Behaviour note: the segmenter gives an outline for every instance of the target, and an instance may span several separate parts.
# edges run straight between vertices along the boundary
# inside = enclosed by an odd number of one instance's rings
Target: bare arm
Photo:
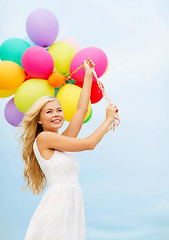
[[[94,132],[86,138],[87,142],[91,143],[89,144],[90,146],[90,148],[92,151],[101,140],[106,133],[112,123],[113,122],[109,120],[105,120],[95,132]]]
[[[119,110],[118,109],[115,105],[111,104],[110,103],[106,110],[106,120],[101,124],[99,128],[90,135],[87,137],[83,139],[77,138],[73,138],[57,134],[57,133],[52,132],[44,131],[39,134],[37,138],[37,142],[41,147],[41,149],[54,149],[62,151],[75,152],[89,150],[93,150],[95,147],[101,140],[114,120],[115,116],[115,112]]]
[[[85,74],[84,81],[82,89],[81,94],[78,101],[77,109],[82,109],[82,110],[87,112],[90,98],[91,90],[92,82],[92,78],[93,74],[90,72],[86,71]]]
[[[62,134],[62,135],[70,137],[77,137],[77,136],[81,129],[84,122],[85,117],[87,112],[90,98],[92,82],[92,78],[93,74],[88,64],[91,61],[87,61],[88,63],[85,63],[85,74],[84,81],[80,96],[78,101],[76,113],[74,115],[71,121],[66,129]],[[95,65],[92,62],[93,66]]]
[[[54,149],[62,151],[75,152],[89,150],[93,150],[96,145],[98,144],[105,134],[111,124],[112,123],[108,120],[105,120],[98,129],[86,138],[83,139],[79,138],[73,138],[57,134],[57,133],[45,131],[40,133],[37,138],[37,144],[41,146],[40,148],[43,149]]]
[[[106,119],[101,125],[99,128],[86,138],[87,142],[91,143],[90,144],[90,149],[94,149],[96,146],[101,140],[106,133],[110,126],[113,122],[114,121],[116,112],[118,112],[118,109],[116,105],[110,103],[107,108],[106,111]]]

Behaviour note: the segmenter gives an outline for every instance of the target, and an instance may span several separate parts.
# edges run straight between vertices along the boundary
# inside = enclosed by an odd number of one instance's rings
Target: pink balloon
[[[22,56],[22,65],[24,69],[31,77],[38,78],[44,78],[44,79],[48,78],[51,73],[53,72],[54,66],[54,61],[51,55],[47,50],[42,47],[38,46],[32,46],[25,51]]]
[[[108,64],[108,59],[105,53],[100,49],[96,47],[88,47],[81,50],[77,53],[76,54],[72,60],[70,67],[70,73],[71,73],[84,63],[84,60],[87,60],[89,57],[95,64],[95,70],[97,74],[98,78],[99,78],[103,75],[107,68]],[[80,68],[77,72],[72,75],[72,78],[78,81],[79,81],[83,82],[85,73],[84,68]],[[93,78],[94,82],[96,80],[94,76]]]
[[[76,52],[80,51],[81,48],[79,43],[74,39],[70,37],[66,37],[62,38],[58,41],[63,41],[68,43],[73,47]]]

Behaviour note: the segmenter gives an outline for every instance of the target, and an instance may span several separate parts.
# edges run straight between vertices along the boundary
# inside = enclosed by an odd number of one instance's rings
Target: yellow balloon
[[[0,89],[0,98],[4,98],[8,97],[12,95],[16,92],[16,89],[8,90],[6,90]]]
[[[43,79],[30,79],[26,81],[16,90],[16,92],[14,97],[14,101],[16,106],[21,112],[25,113],[33,104],[36,100],[43,96],[48,95],[54,96],[55,92],[55,88],[49,85],[48,81]]]
[[[70,72],[70,65],[73,58],[76,53],[73,47],[69,44],[66,42],[58,41],[56,42],[50,46],[48,50],[52,56],[54,61],[54,66],[57,71],[58,72],[64,75],[68,75]]]
[[[63,110],[64,115],[64,119],[69,122],[70,122],[77,109],[77,106],[78,102],[81,92],[82,89],[79,87],[75,85],[71,84],[67,84],[63,86],[59,89],[59,90],[56,97],[60,102]],[[85,121],[87,119],[91,111],[91,102],[90,100],[88,110],[85,117]]]
[[[18,88],[23,82],[25,78],[25,74],[23,70],[17,63],[10,61],[1,61],[0,64],[0,89],[9,90]]]

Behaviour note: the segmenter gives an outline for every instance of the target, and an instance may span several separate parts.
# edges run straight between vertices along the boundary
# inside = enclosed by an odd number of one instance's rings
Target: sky
[[[56,1],[51,0],[45,1],[30,1],[8,0],[3,3],[0,12],[0,44],[7,39],[13,37],[19,37],[24,39],[27,35],[25,25],[28,16],[34,9],[43,8],[53,11],[59,22],[59,34],[57,39],[64,37],[71,37],[77,40],[82,48],[93,46],[100,48],[105,52],[109,60],[109,67],[107,71],[100,79],[104,85],[107,94],[111,100],[119,109],[120,124],[115,130],[106,134],[102,140],[93,151],[74,153],[80,164],[79,182],[83,191],[86,219],[86,240],[169,240],[169,152],[168,148],[169,132],[168,115],[169,99],[168,93],[169,85],[168,79],[169,73],[169,2],[165,0],[116,0]],[[23,173],[23,163],[20,155],[21,149],[15,136],[16,128],[8,124],[4,117],[4,107],[11,97],[0,99],[0,157],[1,161],[0,176],[0,187],[1,191],[0,206],[0,239],[5,240],[17,239],[23,240],[30,220],[44,193],[35,197],[29,190],[20,191],[24,184]],[[107,103],[104,98],[99,102],[92,105],[93,114],[91,120],[84,125],[78,137],[86,137],[96,130],[105,119]],[[62,130],[69,124],[65,122]]]

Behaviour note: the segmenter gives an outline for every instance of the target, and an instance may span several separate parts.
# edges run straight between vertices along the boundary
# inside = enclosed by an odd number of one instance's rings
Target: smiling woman
[[[44,132],[45,131],[50,131],[58,133],[58,129],[62,127],[64,121],[64,117],[60,102],[59,101],[58,99],[54,99],[52,102],[48,102],[41,111],[38,123],[42,126]]]
[[[80,165],[72,152],[78,152],[88,150],[93,150],[106,133],[115,118],[115,114],[119,109],[114,105],[110,103],[106,110],[106,119],[96,131],[84,139],[76,138],[83,124],[88,108],[91,90],[93,73],[91,69],[95,64],[89,59],[84,63],[85,73],[84,82],[78,102],[76,111],[65,131],[61,134],[57,133],[64,123],[64,116],[61,104],[55,97],[49,96],[44,96],[38,99],[28,111],[26,112],[20,127],[21,135],[19,140],[23,143],[22,152],[22,157],[25,165],[24,172],[24,178],[28,184],[24,188],[29,187],[33,194],[39,194],[45,188],[48,182],[49,186],[40,203],[34,213],[31,220],[26,233],[25,240],[42,239],[47,240],[52,239],[61,240],[85,240],[85,217],[82,191],[78,179]]]

